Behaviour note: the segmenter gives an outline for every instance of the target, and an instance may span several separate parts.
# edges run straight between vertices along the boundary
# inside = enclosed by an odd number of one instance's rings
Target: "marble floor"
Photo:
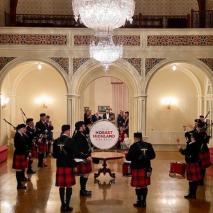
[[[113,185],[108,184],[110,179],[108,176],[100,176],[101,184],[94,184],[93,174],[90,175],[88,187],[93,193],[92,197],[87,199],[79,197],[79,179],[77,179],[77,183],[74,187],[71,203],[75,213],[126,213],[135,213],[139,212],[154,213],[208,213],[213,212],[213,166],[208,169],[207,173],[205,186],[199,187],[198,192],[198,199],[191,201],[186,200],[182,197],[187,193],[188,187],[188,182],[183,179],[178,179],[170,178],[168,174],[170,161],[184,161],[182,156],[176,152],[157,152],[157,158],[152,162],[153,169],[152,184],[149,188],[149,192],[147,202],[147,209],[136,209],[132,207],[135,197],[134,189],[130,185],[130,178],[122,177],[121,170],[122,161],[110,162],[109,167],[113,169],[116,173],[116,181]],[[0,164],[0,213],[55,213],[60,212],[60,203],[58,189],[54,186],[55,182],[55,160],[49,157],[47,161],[49,167],[38,170],[35,165],[37,173],[31,177],[31,181],[27,183],[27,191],[16,191],[16,184],[15,173],[11,168],[11,159],[9,159],[7,163]],[[94,171],[96,171],[101,165],[94,165]]]

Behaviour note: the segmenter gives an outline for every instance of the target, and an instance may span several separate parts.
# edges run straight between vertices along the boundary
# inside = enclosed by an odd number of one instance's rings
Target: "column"
[[[137,131],[142,131],[143,135],[146,136],[146,113],[147,97],[146,95],[144,95],[136,97],[137,101],[137,118],[138,116],[137,123]]]
[[[80,110],[79,101],[79,96],[74,94],[68,94],[67,97],[67,122],[71,125],[71,129],[74,130],[75,126],[75,123],[80,119],[79,114]]]

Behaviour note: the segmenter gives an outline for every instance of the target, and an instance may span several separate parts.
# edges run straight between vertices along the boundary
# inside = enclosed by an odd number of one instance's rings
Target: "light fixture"
[[[0,96],[1,107],[3,107],[3,108],[7,106],[5,105],[8,105],[10,99],[8,99],[10,98],[2,94]]]
[[[178,104],[178,100],[174,97],[171,96],[167,97],[166,97],[161,100],[161,104],[167,106],[167,109],[171,109],[171,106],[176,106]]]
[[[42,64],[39,63],[37,66],[38,70],[42,70]]]
[[[87,27],[95,30],[96,31],[96,35],[100,35],[107,32],[111,35],[114,28],[115,29],[125,25],[126,21],[132,22],[132,17],[134,14],[135,7],[135,3],[134,0],[73,0],[72,3],[73,10],[76,22],[78,20],[82,23]]]
[[[90,57],[100,62],[103,67],[105,71],[107,71],[110,65],[117,60],[121,58],[122,58],[123,52],[123,46],[121,45],[115,45],[112,39],[112,36],[102,38],[98,41],[97,45],[94,40],[90,46]]]
[[[43,107],[44,108],[48,108],[48,105],[52,103],[53,101],[51,97],[49,96],[42,95],[44,96],[39,96],[35,98],[35,103]]]
[[[173,71],[176,71],[177,70],[177,66],[175,65],[173,65],[172,68]]]

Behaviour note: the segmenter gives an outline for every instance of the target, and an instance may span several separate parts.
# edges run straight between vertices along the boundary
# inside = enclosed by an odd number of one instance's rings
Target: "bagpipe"
[[[16,129],[15,125],[14,125],[4,118],[3,120],[4,120],[6,124],[11,125],[9,126],[13,127],[14,130],[16,130]]]
[[[20,109],[22,116],[23,122],[26,123],[27,117],[25,113],[21,107]]]

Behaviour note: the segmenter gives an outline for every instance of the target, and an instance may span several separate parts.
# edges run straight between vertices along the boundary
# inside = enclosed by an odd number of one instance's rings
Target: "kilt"
[[[147,178],[146,173],[144,169],[132,169],[131,174],[132,172],[131,185],[133,187],[145,187],[149,185],[150,185],[151,181],[150,182],[150,177],[148,177]]]
[[[57,167],[56,176],[56,183],[55,185],[59,187],[70,187],[74,185],[75,185],[76,181],[75,180],[74,171],[73,173],[73,168],[67,167]]]
[[[131,163],[124,162],[122,166],[122,170],[123,176],[128,176],[126,177],[131,176]]]
[[[46,142],[38,142],[38,152],[41,153],[46,153],[47,151],[47,146]]]
[[[22,170],[28,167],[28,161],[25,155],[21,155],[15,154],[14,153],[13,160],[12,168],[18,170]]]
[[[38,158],[38,151],[36,146],[33,146],[31,150],[32,156],[32,158]]]
[[[76,167],[76,171],[75,175],[80,176],[80,175],[89,174],[92,170],[92,165],[91,161],[88,161],[84,163],[77,163]]]
[[[211,165],[210,158],[210,152],[208,151],[206,152],[200,152],[199,155],[200,162],[201,166],[203,169],[207,168]]]
[[[192,181],[198,181],[202,179],[201,167],[200,167],[199,163],[187,163],[186,166],[186,170],[187,180]]]

